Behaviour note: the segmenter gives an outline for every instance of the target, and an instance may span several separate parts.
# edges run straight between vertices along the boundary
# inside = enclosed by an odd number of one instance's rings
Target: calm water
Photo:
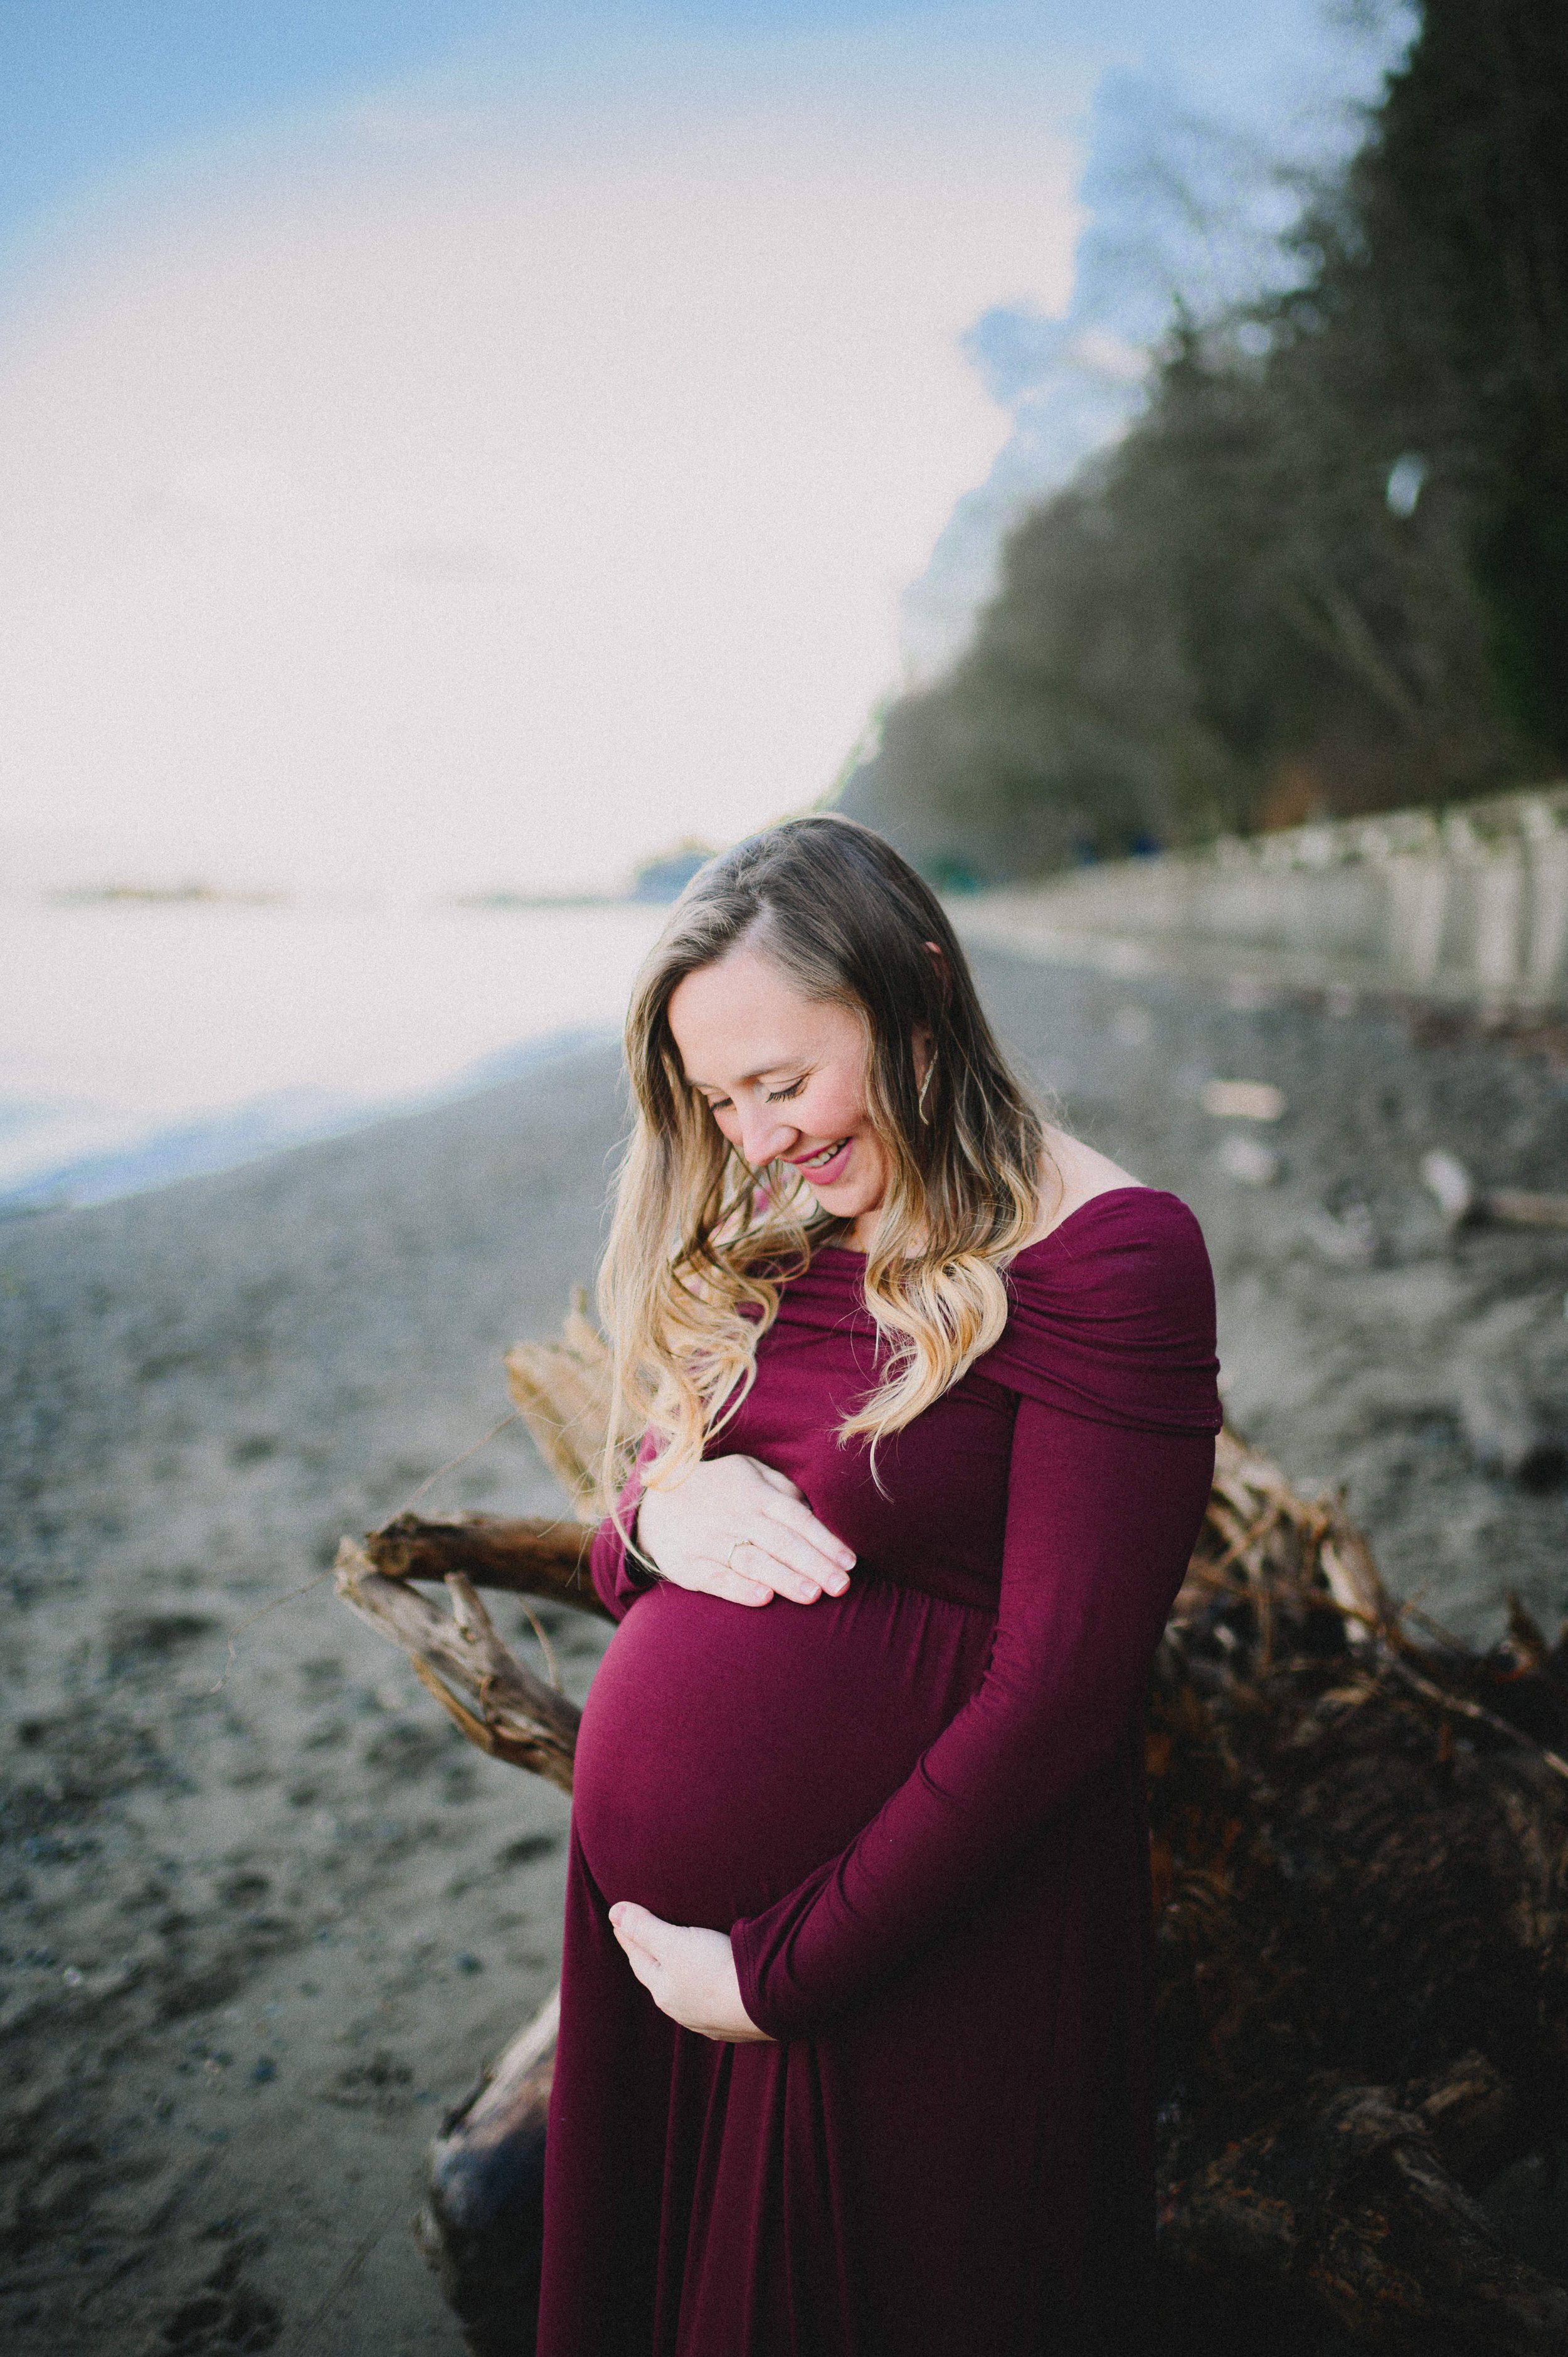
[[[508,1077],[549,1047],[618,1027],[633,975],[666,912],[651,907],[474,910],[403,905],[59,904],[0,901],[0,1210],[102,1200]]]

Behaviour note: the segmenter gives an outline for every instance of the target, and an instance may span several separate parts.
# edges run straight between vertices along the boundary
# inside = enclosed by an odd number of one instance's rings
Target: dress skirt
[[[1122,2356],[1136,2346],[1152,2233],[1148,2146],[1128,2128],[1146,2111],[1147,1880],[1139,1760],[1124,1750],[960,1921],[819,2039],[727,2046],[674,2028],[632,1975],[607,1921],[608,1905],[630,1898],[671,1922],[722,1925],[771,1905],[870,1821],[982,1679],[994,1629],[992,1614],[875,1578],[857,1578],[843,1598],[750,1610],[664,1586],[636,1602],[595,1676],[577,1749],[558,2086],[572,2095],[551,2112],[550,2252],[539,2345],[542,2357],[1027,2357]]]

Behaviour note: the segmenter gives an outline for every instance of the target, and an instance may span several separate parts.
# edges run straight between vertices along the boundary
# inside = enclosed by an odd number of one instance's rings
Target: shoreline
[[[273,909],[175,905],[15,910],[0,942],[0,1192],[14,1212],[39,1203],[101,1200],[196,1169],[222,1168],[307,1137],[334,1135],[390,1114],[435,1105],[525,1071],[536,1055],[619,1030],[628,992],[664,916],[662,908],[628,904],[495,914],[457,909]]]
[[[569,1027],[490,1052],[456,1070],[448,1079],[403,1095],[371,1101],[332,1100],[322,1092],[299,1087],[249,1100],[206,1119],[177,1123],[115,1149],[73,1160],[0,1192],[0,1224],[46,1212],[89,1210],[134,1195],[260,1162],[279,1154],[354,1135],[391,1120],[415,1117],[524,1077],[542,1066],[617,1044],[618,1036],[611,1027]]]

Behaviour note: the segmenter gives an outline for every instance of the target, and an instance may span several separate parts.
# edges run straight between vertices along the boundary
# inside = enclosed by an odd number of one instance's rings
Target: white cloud
[[[273,181],[201,183],[19,321],[0,367],[0,714],[10,822],[137,839],[148,867],[322,880],[559,884],[609,877],[674,835],[730,835],[824,791],[897,668],[898,606],[963,487],[983,477],[1009,427],[961,357],[959,338],[979,312],[1002,299],[1060,310],[1069,289],[1076,153],[1043,92],[1013,90],[1007,106],[833,111],[806,80],[766,107],[666,107],[639,133],[626,114],[472,140],[400,99]]]

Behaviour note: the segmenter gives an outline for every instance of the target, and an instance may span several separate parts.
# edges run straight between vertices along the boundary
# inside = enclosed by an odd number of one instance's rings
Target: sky
[[[91,878],[435,893],[598,888],[685,834],[723,842],[828,792],[892,693],[950,659],[989,583],[1007,519],[1132,416],[1174,285],[1208,299],[1266,270],[1279,199],[1258,158],[1339,153],[1399,32],[1337,29],[1310,0],[1064,0],[922,7],[902,0],[589,0],[575,5],[392,0],[2,0],[0,26],[0,875],[33,861]]]

